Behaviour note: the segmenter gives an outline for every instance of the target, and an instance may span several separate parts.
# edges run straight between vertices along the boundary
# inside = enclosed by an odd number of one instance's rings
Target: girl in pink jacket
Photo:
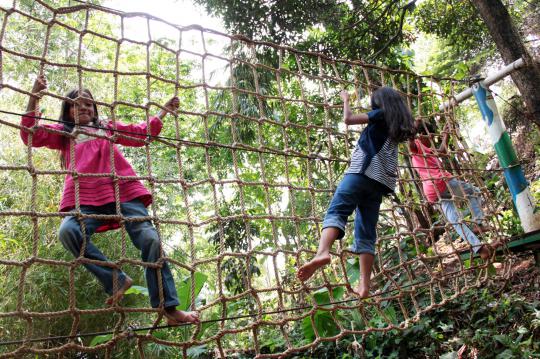
[[[44,75],[40,75],[35,81],[28,104],[26,115],[22,117],[20,136],[24,143],[33,147],[44,147],[60,151],[62,166],[68,170],[60,206],[60,212],[74,212],[63,219],[59,229],[59,238],[61,242],[101,283],[108,294],[107,304],[112,305],[120,301],[126,291],[132,284],[132,280],[121,270],[110,265],[109,261],[91,240],[91,234],[120,227],[117,220],[92,218],[87,215],[121,215],[128,233],[133,243],[141,252],[141,258],[145,265],[145,274],[152,307],[163,307],[168,323],[172,325],[184,322],[198,322],[198,313],[180,311],[175,308],[179,304],[173,277],[167,262],[163,260],[159,236],[148,216],[147,207],[152,201],[151,194],[136,177],[136,173],[115,144],[127,146],[144,146],[149,135],[157,137],[163,126],[161,119],[169,112],[175,111],[179,105],[179,99],[175,96],[163,106],[166,110],[142,123],[135,125],[99,120],[97,107],[89,90],[74,90],[68,93],[61,109],[61,123],[41,125],[35,120],[42,114],[36,111],[40,92],[48,87]],[[158,277],[162,280],[163,304],[160,299]],[[115,205],[118,201],[120,209],[119,214]],[[155,269],[155,263],[159,264],[160,268]],[[113,285],[116,276],[118,285]],[[78,201],[80,212],[76,209]],[[111,145],[113,154],[111,162]]]

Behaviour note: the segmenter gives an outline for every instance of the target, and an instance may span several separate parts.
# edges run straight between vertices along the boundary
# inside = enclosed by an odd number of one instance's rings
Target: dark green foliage
[[[414,14],[416,28],[421,31],[433,35],[442,40],[439,51],[429,60],[429,72],[434,75],[461,78],[478,74],[484,66],[491,65],[500,60],[500,56],[483,20],[476,9],[470,1],[448,0],[442,1],[428,0],[421,3],[417,8]],[[523,33],[529,32],[531,25],[527,25],[528,21],[534,18],[540,8],[540,2],[534,1],[516,1],[509,5],[508,9],[512,16],[517,28],[521,28]]]
[[[208,338],[221,330],[218,318],[256,314],[258,306],[249,289],[265,287],[271,255],[252,254],[276,250],[292,251],[315,244],[319,230],[309,218],[323,215],[335,185],[344,172],[346,154],[357,139],[358,132],[349,132],[348,143],[339,129],[341,118],[338,110],[326,108],[337,103],[341,84],[331,81],[307,81],[308,75],[335,75],[329,64],[318,65],[317,57],[301,56],[297,59],[292,52],[284,51],[281,65],[276,51],[260,46],[249,47],[237,44],[227,50],[236,57],[223,89],[206,88],[208,104],[202,105],[201,91],[186,89],[179,91],[182,111],[199,113],[166,118],[162,135],[170,138],[229,146],[250,146],[261,151],[186,145],[175,147],[156,141],[149,146],[150,164],[144,148],[122,148],[139,175],[151,174],[159,180],[182,179],[186,184],[144,183],[153,189],[155,213],[162,219],[175,220],[183,224],[160,224],[159,228],[168,256],[182,264],[173,266],[182,309],[191,305],[191,274],[183,265],[199,260],[224,255],[219,261],[196,266],[194,303],[199,307],[220,296],[222,302],[205,311],[204,318],[217,321],[203,325],[196,339]],[[425,2],[415,10],[403,1],[277,1],[201,1],[212,13],[223,16],[229,29],[260,40],[270,40],[337,57],[385,62],[390,67],[409,69],[413,64],[412,52],[402,49],[412,39],[412,26],[400,22],[414,10],[418,14],[417,27],[449,39],[438,63],[437,73],[465,76],[469,70],[463,59],[479,62],[493,54],[482,24],[467,2]],[[510,294],[499,296],[492,287],[470,292],[442,308],[423,314],[418,322],[404,331],[377,332],[343,338],[337,343],[326,343],[297,357],[342,357],[419,358],[449,355],[464,344],[479,351],[480,357],[517,357],[538,355],[539,323],[538,302]],[[359,311],[345,310],[331,312],[321,308],[310,317],[282,327],[261,325],[257,330],[261,354],[287,350],[283,329],[294,346],[310,343],[317,335],[326,338],[339,334],[339,324],[359,330],[369,327],[383,329],[405,320],[396,303],[388,300],[360,315]],[[43,259],[72,260],[55,237],[61,217],[39,219],[37,235],[29,218],[14,217],[0,225],[0,251],[3,257],[21,261],[36,255]],[[25,309],[58,311],[66,309],[69,292],[69,267],[38,265],[28,270],[21,300]],[[150,99],[144,75],[120,77],[118,99],[138,105],[149,101],[149,113],[178,91],[175,86],[158,80],[150,82]],[[182,86],[198,86],[189,76],[200,70],[196,61],[181,61],[177,70],[174,55],[153,43],[151,51],[150,71],[154,75],[172,82],[178,77]],[[26,171],[1,171],[0,178],[5,187],[0,194],[0,211],[27,211],[32,176]],[[420,105],[413,96],[410,103],[415,113],[429,114],[440,104],[425,81],[408,83],[405,75],[389,74],[367,69],[373,83],[395,86],[423,96]],[[433,252],[429,242],[416,243],[411,235],[405,235],[397,242],[384,241],[379,249],[382,261],[389,267]],[[42,25],[13,20],[3,44],[36,55],[41,55]],[[520,226],[498,172],[483,178],[489,191],[504,210],[499,211],[504,234],[517,234]],[[143,313],[130,313],[126,321],[120,314],[84,316],[78,329],[82,332],[105,330],[119,324],[150,325],[156,316]],[[106,297],[95,280],[79,266],[75,272],[76,307],[82,309],[99,308]],[[21,269],[13,266],[1,266],[2,283],[0,303],[4,312],[17,310]],[[56,212],[63,178],[57,176],[38,176],[37,211]],[[85,65],[111,67],[116,44],[91,36],[85,39]],[[428,272],[415,266],[410,274],[396,269],[374,279],[374,287],[391,293],[394,283],[404,286],[429,279]],[[110,258],[138,258],[139,254],[127,240],[124,254],[119,231],[93,237]],[[123,304],[128,307],[147,307],[148,303],[142,267],[125,263],[123,267],[136,282]],[[294,307],[313,300],[320,305],[348,298],[343,287],[323,288],[304,298],[286,297],[284,307]],[[77,56],[63,45],[78,40],[76,35],[53,29],[48,58],[71,63]],[[53,320],[34,320],[33,336],[60,335],[70,332],[73,318],[67,316]],[[2,69],[5,74],[27,74],[18,85],[26,89],[40,65],[36,62],[18,62],[6,54]],[[77,85],[77,73],[52,67],[48,70],[51,92],[59,93]],[[114,102],[113,77],[93,75],[84,79],[100,101]],[[297,288],[296,271],[298,257],[287,254],[277,270],[283,288]],[[144,47],[124,45],[120,67],[145,71]],[[1,164],[25,165],[27,148],[18,143],[2,147]],[[0,336],[16,339],[26,335],[26,322],[7,318],[0,320]],[[144,348],[147,358],[182,357],[182,349],[149,342]],[[124,104],[114,107],[115,118],[131,123],[143,121],[148,112]],[[221,338],[225,348],[253,348],[253,337],[246,331]],[[189,340],[191,329],[179,328],[153,332],[154,338],[179,342]],[[33,165],[40,170],[57,170],[50,151],[38,149],[33,152]],[[364,81],[363,70],[338,63],[335,70],[347,81]],[[405,206],[407,198],[420,203],[419,191],[409,184],[391,200]],[[359,280],[359,267],[355,258],[348,258],[343,273],[352,284]],[[379,231],[383,237],[398,233],[388,212],[381,215]],[[113,357],[121,358],[137,356],[135,343],[127,341],[114,350]],[[187,355],[194,358],[210,358],[214,343],[190,348]],[[223,323],[226,330],[251,325],[252,317]],[[278,301],[275,291],[262,300],[265,311],[277,308]],[[1,128],[2,143],[10,143],[18,135],[13,128]],[[93,17],[89,27],[101,26],[104,33],[112,31],[112,25]],[[48,13],[28,0],[21,4],[42,16]],[[22,96],[13,96],[14,101],[3,97],[2,102],[23,108]],[[244,218],[267,215],[271,207],[274,216],[295,216],[291,219]],[[429,304],[428,293],[420,291],[417,299],[423,309]],[[109,341],[109,336],[84,339],[85,345]],[[306,155],[340,158],[332,161],[305,158]],[[45,103],[46,110],[55,118],[55,103]],[[79,25],[79,19],[62,14],[63,20]],[[490,158],[477,156],[477,167],[482,167]],[[161,45],[176,47],[169,39],[157,39]],[[286,151],[303,156],[285,156],[272,151]],[[393,214],[405,218],[410,214],[402,209]],[[302,101],[284,101],[263,96],[280,97]],[[33,33],[26,40],[15,33]],[[215,184],[215,180],[232,180],[225,185]],[[360,87],[360,98],[366,97],[365,88]],[[189,212],[196,223],[187,224]],[[405,299],[404,306],[412,308],[411,300]],[[326,98],[322,96],[319,85],[326,90]],[[222,298],[240,295],[235,301]],[[279,72],[256,65],[263,64]],[[287,181],[295,187],[282,186]],[[248,352],[237,357],[251,357]],[[49,346],[65,344],[59,341]]]
[[[324,343],[304,355],[295,356],[295,358],[321,357],[356,358],[455,358],[459,349],[463,349],[465,355],[476,355],[482,358],[517,358],[536,357],[540,352],[540,316],[539,303],[507,291],[502,294],[494,287],[486,287],[477,291],[472,291],[440,308],[436,309],[429,314],[421,317],[419,321],[403,331],[394,330],[387,332],[372,332],[367,334],[347,337],[336,343]]]
[[[489,54],[493,54],[494,50],[494,45],[490,38],[486,27],[478,13],[470,2],[466,1],[434,1],[428,0],[419,5],[415,12],[415,18],[418,29],[427,33],[432,34],[447,40],[447,44],[452,47],[453,54],[452,58],[456,58],[470,60],[483,51],[489,50]]]
[[[245,35],[252,39],[270,41],[286,45],[291,45],[301,50],[316,51],[334,57],[353,60],[382,61],[395,67],[408,68],[402,59],[405,54],[401,51],[400,46],[404,41],[411,38],[411,32],[404,23],[414,8],[414,4],[404,1],[353,1],[349,3],[331,0],[319,1],[279,1],[275,2],[259,1],[241,1],[197,0],[196,3],[203,5],[208,13],[221,17],[229,31]]]
[[[249,244],[252,240],[252,236],[256,236],[260,231],[258,227],[252,224],[247,226],[242,220],[229,220],[227,221],[218,223],[210,227],[211,231],[216,232],[210,239],[212,245],[216,246],[216,253],[220,253],[220,247],[223,246],[223,251],[231,253],[246,253],[249,249]],[[221,269],[225,277],[224,283],[228,291],[233,294],[238,294],[245,291],[249,288],[249,284],[253,276],[258,276],[262,273],[257,265],[256,259],[245,259],[241,257],[225,257],[221,265]]]

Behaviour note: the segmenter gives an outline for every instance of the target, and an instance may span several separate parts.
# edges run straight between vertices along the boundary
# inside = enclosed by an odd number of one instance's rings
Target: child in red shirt
[[[417,122],[417,138],[409,141],[409,147],[412,163],[421,180],[425,197],[430,203],[439,207],[447,220],[455,229],[459,236],[470,243],[475,253],[479,253],[482,259],[486,259],[490,257],[491,252],[488,246],[482,244],[474,233],[464,222],[460,211],[454,202],[454,197],[459,197],[467,200],[471,209],[473,220],[480,230],[484,229],[482,223],[484,216],[481,206],[481,199],[478,188],[457,179],[444,169],[437,153],[447,153],[448,132],[443,129],[442,143],[438,150],[432,150],[430,140],[436,129],[428,123]]]

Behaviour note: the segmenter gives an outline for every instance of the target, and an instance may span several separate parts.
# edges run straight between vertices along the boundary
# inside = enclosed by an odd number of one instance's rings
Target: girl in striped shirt
[[[376,226],[383,196],[394,191],[397,178],[398,144],[414,136],[415,130],[414,122],[410,111],[397,91],[388,87],[382,87],[372,93],[371,100],[372,111],[366,113],[352,114],[349,104],[349,93],[342,91],[344,122],[348,125],[367,124],[353,152],[350,165],[334,194],[323,223],[323,228],[317,252],[314,258],[299,269],[297,276],[301,281],[305,281],[311,277],[317,269],[331,263],[330,250],[335,240],[343,238],[348,217],[356,210],[354,236],[354,241],[351,251],[359,254],[361,276],[360,281],[354,292],[362,298],[369,297],[370,281],[375,252]]]

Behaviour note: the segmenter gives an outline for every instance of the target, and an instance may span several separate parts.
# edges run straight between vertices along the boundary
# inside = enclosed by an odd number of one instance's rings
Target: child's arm
[[[414,138],[408,140],[408,145],[411,152],[415,153],[418,151],[417,146]],[[422,125],[423,127],[421,119],[417,118],[415,121],[415,132],[418,133],[418,130]]]
[[[417,147],[414,139],[409,139],[408,142],[409,149],[412,153],[416,153],[417,151]]]
[[[38,92],[47,89],[47,81],[44,75],[40,74],[35,80],[27,106],[27,114],[22,116],[21,125],[20,136],[25,145],[29,143],[29,132],[23,128],[30,128],[34,127],[37,121],[35,117],[39,117],[40,113],[38,112],[39,98]],[[46,147],[59,150],[64,147],[63,135],[60,133],[55,133],[51,131],[62,131],[63,125],[52,124],[54,125],[45,125],[34,128],[34,131],[32,135],[32,147]],[[49,131],[45,129],[53,130]]]
[[[120,131],[117,138],[116,143],[128,146],[137,147],[141,147],[145,145],[145,140],[148,135],[153,136],[159,135],[163,126],[162,120],[168,113],[172,113],[178,109],[179,105],[179,101],[178,97],[173,97],[163,105],[164,109],[159,112],[157,116],[151,117],[147,123],[146,121],[138,124],[126,124],[119,122],[115,122],[115,128]],[[148,125],[150,125],[150,134],[147,133]],[[113,128],[112,123],[108,124],[111,129]]]
[[[173,114],[179,107],[179,98],[176,96],[167,101],[164,105],[164,110],[162,110],[158,113],[157,117],[161,120],[169,113]]]
[[[350,125],[364,124],[368,123],[369,118],[367,114],[363,113],[353,114],[350,108],[349,101],[349,95],[347,91],[343,90],[340,94],[343,101],[343,117],[345,124]]]
[[[438,151],[440,153],[447,153],[448,148],[449,132],[450,129],[449,122],[446,122],[446,123],[442,131],[443,134],[442,135],[441,145],[439,146]]]
[[[40,74],[36,79],[34,83],[33,87],[31,91],[32,94],[29,96],[29,100],[28,102],[26,111],[29,112],[34,112],[38,111],[39,99],[40,99],[39,92],[46,89],[47,87],[47,81],[44,75]]]

